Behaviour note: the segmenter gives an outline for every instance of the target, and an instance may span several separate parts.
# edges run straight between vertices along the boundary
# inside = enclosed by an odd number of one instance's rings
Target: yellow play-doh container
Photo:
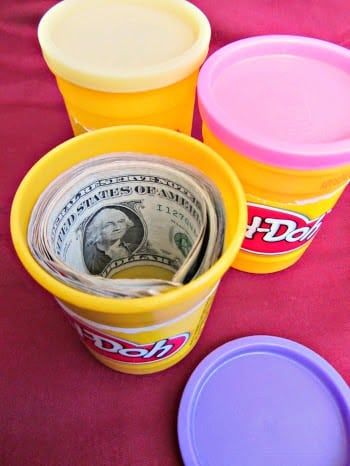
[[[274,272],[287,268],[296,262],[310,245],[324,221],[345,189],[350,177],[350,52],[342,47],[315,39],[293,36],[262,36],[234,42],[213,54],[201,70],[198,88],[200,110],[203,120],[203,141],[218,152],[234,169],[243,185],[248,203],[248,220],[245,237],[241,249],[232,266],[245,272],[260,273]]]
[[[128,124],[143,124],[170,128],[187,134],[191,134],[196,85],[199,68],[207,56],[210,39],[210,25],[204,14],[190,2],[178,0],[64,0],[52,7],[41,19],[38,30],[38,37],[46,63],[55,76],[75,135],[103,127]]]
[[[84,344],[91,353],[104,364],[115,370],[133,374],[146,374],[163,370],[175,364],[187,355],[196,344],[204,325],[220,280],[236,256],[243,238],[246,224],[246,204],[242,188],[235,174],[228,164],[211,149],[193,138],[167,129],[142,126],[121,126],[91,132],[69,140],[53,149],[33,166],[21,183],[14,198],[11,214],[11,232],[14,245],[21,262],[33,278],[56,298]],[[91,295],[68,286],[45,271],[32,256],[27,241],[27,231],[32,210],[39,196],[56,177],[81,161],[100,155],[115,152],[135,152],[163,156],[186,163],[200,170],[217,186],[223,199],[226,221],[224,249],[220,258],[210,269],[186,285],[153,297],[118,299]]]

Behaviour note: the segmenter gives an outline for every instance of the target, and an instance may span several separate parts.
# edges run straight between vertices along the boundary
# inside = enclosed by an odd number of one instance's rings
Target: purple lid
[[[329,363],[308,348],[286,339],[266,336],[253,336],[239,339],[228,343],[215,350],[200,363],[190,378],[184,391],[180,406],[178,422],[178,433],[181,452],[185,466],[350,466],[350,388]]]

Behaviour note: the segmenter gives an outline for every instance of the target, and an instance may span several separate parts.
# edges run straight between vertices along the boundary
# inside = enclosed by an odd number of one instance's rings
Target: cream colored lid
[[[201,66],[207,55],[210,39],[210,25],[204,14],[197,8],[185,0],[64,0],[54,6],[41,19],[38,30],[38,37],[46,62],[54,74],[83,87],[109,92],[133,92],[150,90],[166,86],[185,78]]]

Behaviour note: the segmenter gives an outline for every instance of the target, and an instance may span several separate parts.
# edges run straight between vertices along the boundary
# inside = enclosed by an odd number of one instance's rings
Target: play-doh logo
[[[70,319],[74,327],[85,345],[101,355],[116,361],[131,364],[142,364],[156,362],[167,358],[173,355],[181,349],[189,339],[190,333],[185,333],[162,339],[155,342],[144,344],[139,344],[103,333],[86,325],[79,321]]]
[[[313,239],[319,230],[325,217],[328,212],[317,218],[311,220],[307,217],[299,213],[289,211],[252,203],[248,203],[248,223],[245,238],[242,245],[242,249],[251,253],[273,255],[286,253],[304,246],[308,242]]]

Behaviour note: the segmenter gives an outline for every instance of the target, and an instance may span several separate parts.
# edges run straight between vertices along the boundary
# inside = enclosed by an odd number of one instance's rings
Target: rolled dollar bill
[[[75,288],[94,295],[114,297],[138,297],[154,295],[187,283],[206,271],[221,255],[224,240],[225,220],[222,200],[218,191],[211,181],[200,172],[185,164],[162,157],[132,153],[114,153],[91,158],[73,167],[56,178],[41,195],[33,209],[28,230],[28,242],[31,252],[40,265],[56,278]]]

